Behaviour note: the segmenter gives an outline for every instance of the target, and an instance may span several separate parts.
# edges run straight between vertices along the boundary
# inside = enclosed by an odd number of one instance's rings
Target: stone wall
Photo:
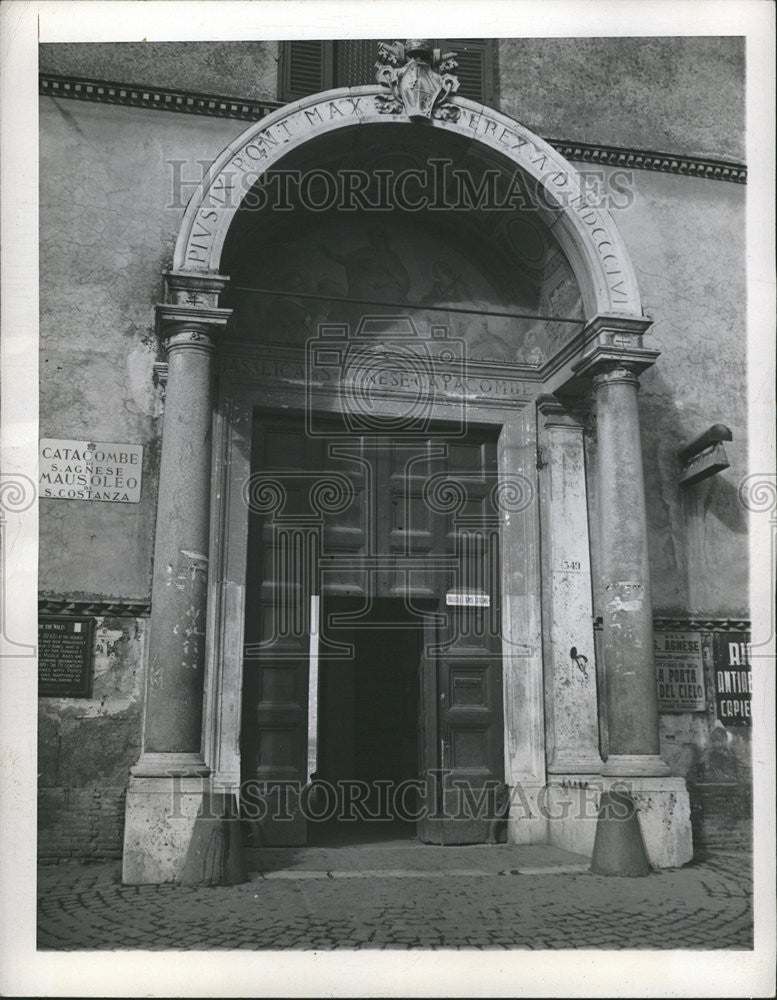
[[[39,46],[40,72],[84,77],[128,84],[136,84],[260,100],[276,100],[278,85],[278,43],[269,41],[98,43],[50,43]]]
[[[510,38],[498,40],[496,106],[543,136],[660,151],[742,160],[744,156],[744,38],[732,37],[574,38]],[[278,100],[277,41],[233,41],[229,42],[63,43],[40,45],[40,70],[46,72],[255,99]]]
[[[145,640],[148,621],[143,617],[96,617],[94,636],[93,685],[91,698],[40,698],[38,725],[38,846],[40,858],[75,857],[119,857],[121,853],[125,794],[129,770],[139,757],[142,696],[145,672]]]
[[[161,388],[154,383],[154,311],[186,203],[207,164],[245,128],[239,121],[45,98],[41,99],[41,435],[143,444],[143,492],[139,505],[41,499],[40,588],[46,598],[97,601],[149,601],[162,410]],[[746,469],[744,186],[717,181],[600,167],[585,170],[619,197],[609,205],[632,254],[645,306],[654,323],[645,342],[663,354],[642,380],[641,405],[654,605],[657,614],[747,617],[746,523],[735,492]],[[742,43],[734,39],[516,39],[500,41],[499,82],[502,109],[543,135],[735,159],[742,158]],[[40,699],[40,850],[43,857],[120,854],[124,789],[140,748],[145,618],[99,619],[92,699]],[[42,45],[42,71],[263,99],[276,97],[275,43],[155,43],[151,45]],[[662,753],[690,783],[696,835],[707,843],[748,838],[750,732],[723,730],[710,713],[661,717]],[[725,446],[732,468],[686,490],[679,488],[677,450],[715,422],[730,426],[735,440]],[[592,540],[598,531],[594,476],[590,474]],[[595,426],[591,420],[587,435],[588,463],[595,462]]]
[[[746,515],[736,492],[747,471],[746,319],[744,185],[599,166],[592,172],[586,167],[581,171],[605,192],[620,191],[610,202],[612,214],[630,250],[646,313],[654,321],[645,338],[645,346],[662,352],[655,365],[642,375],[639,396],[654,614],[748,617],[748,591]],[[730,427],[734,440],[724,446],[731,467],[697,484],[681,488],[678,451],[717,422]],[[592,540],[598,538],[594,472],[596,457],[595,418],[588,419],[587,443]],[[601,594],[595,593],[595,606],[600,614]]]
[[[744,38],[735,37],[629,37],[579,38],[516,38],[499,40],[499,108],[542,136],[742,161],[744,157]]]

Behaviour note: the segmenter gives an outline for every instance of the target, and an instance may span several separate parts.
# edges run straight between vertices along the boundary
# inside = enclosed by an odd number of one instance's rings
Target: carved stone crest
[[[379,113],[389,114],[405,112],[412,121],[426,121],[432,118],[456,121],[461,111],[448,100],[459,88],[459,82],[454,72],[457,67],[454,52],[442,53],[427,39],[388,43],[379,43],[378,61],[376,65],[376,80],[389,91],[375,98]]]

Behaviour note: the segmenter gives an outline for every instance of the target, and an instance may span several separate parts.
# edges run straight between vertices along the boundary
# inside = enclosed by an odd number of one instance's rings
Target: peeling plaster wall
[[[744,159],[744,39],[740,37],[712,37],[574,38],[510,38],[498,40],[496,106],[543,136],[737,160]],[[224,42],[64,43],[40,45],[40,71],[255,99],[278,100],[278,43],[269,41],[228,41]]]
[[[198,42],[97,43],[50,43],[39,46],[39,71],[65,75],[81,76],[125,83],[178,89],[260,100],[275,100],[278,80],[278,43],[273,41],[220,41]]]
[[[735,184],[633,171],[633,204],[613,213],[631,253],[643,299],[643,309],[654,321],[645,340],[646,345],[661,352],[658,362],[641,377],[640,410],[648,517],[652,594],[655,614],[681,613],[725,617],[748,616],[748,592],[746,514],[738,499],[737,488],[747,472],[746,321],[744,187]],[[730,427],[734,440],[724,446],[731,467],[696,485],[680,487],[677,451],[717,422]]]
[[[41,590],[46,596],[85,600],[148,601],[150,595],[162,400],[151,375],[158,352],[154,335],[154,304],[162,299],[162,271],[168,267],[184,207],[206,165],[245,127],[243,122],[45,98],[41,100],[41,436],[135,443],[144,445],[143,491],[140,505],[41,499]],[[641,171],[620,172],[613,215],[630,249],[646,310],[655,322],[645,342],[663,352],[656,366],[644,375],[640,394],[654,608],[659,615],[747,616],[746,536],[735,490],[746,469],[744,186]],[[742,46],[732,39],[513,39],[500,42],[501,107],[543,135],[740,159],[743,145]],[[126,775],[139,754],[146,620],[98,619],[94,693],[92,699],[40,699],[40,845],[43,856],[120,853]],[[170,51],[160,60],[149,46],[44,46],[41,70],[259,98],[275,97],[275,48],[261,43],[224,43],[176,54],[176,43],[165,43]],[[747,789],[750,770],[749,730],[723,730],[709,713],[661,717],[662,753],[697,790],[707,786],[712,820],[725,824],[728,807],[721,789]],[[716,421],[731,426],[735,441],[725,446],[732,468],[682,492],[676,451]],[[595,419],[586,420],[592,548],[596,553]],[[585,172],[612,183],[616,170],[599,167]]]
[[[139,444],[145,446],[140,504],[50,499],[40,499],[40,591],[48,597],[82,600],[150,601],[162,401],[151,375],[158,351],[154,330],[154,304],[162,299],[162,269],[168,268],[183,209],[201,174],[200,160],[210,160],[244,127],[242,123],[42,98],[40,172],[41,183],[40,436]],[[120,855],[124,813],[123,800],[130,768],[139,759],[146,620],[97,618],[94,692],[91,699],[40,699],[39,742],[40,769],[39,848],[42,857]],[[174,171],[189,184],[176,192]]]
[[[740,37],[625,37],[591,38],[505,38],[499,41],[499,107],[542,136],[742,161],[744,157],[744,39]]]
[[[639,398],[648,523],[652,599],[656,616],[748,618],[748,548],[745,511],[738,500],[737,487],[747,472],[748,439],[746,381],[745,187],[729,183],[633,171],[618,180],[630,197],[618,199],[612,214],[629,247],[647,315],[654,320],[644,344],[661,352],[656,364],[642,375]],[[661,755],[689,786],[695,844],[733,847],[750,843],[752,830],[751,731],[749,727],[724,727],[715,715],[713,670],[705,660],[707,710],[702,713],[662,713],[659,724]],[[716,422],[730,427],[734,440],[724,446],[731,467],[696,485],[680,487],[678,451]],[[596,614],[601,614],[602,600],[596,554],[600,528],[597,517],[595,412],[585,415],[590,521]],[[607,167],[588,174],[611,191],[613,171]]]
[[[38,846],[41,859],[89,855],[105,857],[120,857],[127,775],[140,753],[140,722],[147,622],[144,618],[97,618],[94,636],[93,686],[91,698],[40,698],[38,726]]]
[[[153,379],[153,363],[160,357],[154,331],[154,304],[162,300],[162,271],[169,266],[183,210],[203,170],[197,161],[210,161],[243,127],[242,123],[41,98],[41,180],[40,305],[41,437],[70,438],[144,445],[142,496],[139,504],[52,499],[40,500],[41,547],[40,590],[46,594],[84,600],[110,598],[149,601],[150,593],[162,401]]]

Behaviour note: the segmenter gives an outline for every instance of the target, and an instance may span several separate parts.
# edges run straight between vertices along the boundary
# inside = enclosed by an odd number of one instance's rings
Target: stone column
[[[639,385],[638,374],[646,365],[612,358],[596,365],[590,370],[596,403],[598,504],[600,528],[599,548],[603,598],[603,650],[606,672],[606,694],[609,740],[609,754],[604,773],[611,775],[667,775],[670,770],[660,757],[647,535],[647,527],[637,391]]]
[[[209,770],[201,755],[202,713],[207,592],[214,346],[231,312],[214,306],[216,298],[228,280],[219,276],[175,274],[167,279],[176,302],[157,306],[157,326],[169,358],[160,466],[148,665],[141,756],[131,771],[125,830],[124,881],[133,884],[175,880],[181,873],[196,814],[201,805]]]
[[[554,397],[539,398],[540,484],[542,523],[544,593],[547,618],[544,633],[546,672],[546,735],[548,754],[547,770],[550,775],[601,774],[596,679],[596,664],[593,646],[593,615],[583,428],[577,419]]]

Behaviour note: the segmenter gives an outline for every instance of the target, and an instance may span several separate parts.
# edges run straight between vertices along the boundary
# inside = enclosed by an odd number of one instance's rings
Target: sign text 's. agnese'
[[[42,439],[40,443],[40,496],[46,498],[109,501],[115,502],[136,503],[140,500],[142,470],[142,446],[137,445],[54,439]]]

